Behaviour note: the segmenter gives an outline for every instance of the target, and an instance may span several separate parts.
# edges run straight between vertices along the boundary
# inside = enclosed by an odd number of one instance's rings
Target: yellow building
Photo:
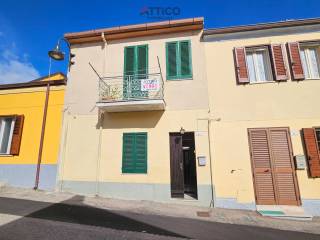
[[[61,73],[57,73],[50,76],[43,77],[29,82],[13,84],[0,85],[0,183],[14,186],[31,188],[35,186],[36,180],[38,161],[40,160],[39,177],[39,188],[44,189],[54,189],[56,181],[57,164],[61,127],[64,98],[64,93],[66,82],[66,77]],[[46,119],[44,122],[44,131],[42,131],[44,114],[46,103],[46,95],[48,99]],[[43,144],[41,158],[39,158],[39,153],[41,138]],[[43,138],[40,136],[44,133]]]
[[[316,39],[320,39],[320,19],[289,21],[276,23],[205,30],[203,36],[205,47],[211,118],[217,118],[221,121],[211,120],[213,172],[215,191],[215,206],[220,207],[259,209],[260,205],[292,205],[303,206],[306,212],[315,215],[320,215],[320,162],[319,158],[320,136],[319,132],[320,120],[320,112],[318,106],[320,99],[319,91],[320,87],[320,42]]]
[[[320,99],[318,92],[320,86],[319,43],[313,39],[319,39],[320,20],[316,19],[203,30],[203,18],[195,18],[102,29],[92,31],[64,34],[71,45],[71,52],[75,54],[75,62],[68,75],[69,81],[66,92],[63,132],[60,151],[59,190],[94,195],[119,198],[150,200],[207,206],[254,209],[262,205],[288,205],[301,206],[309,213],[320,216],[320,164],[319,155],[320,129],[320,113],[316,104]]]

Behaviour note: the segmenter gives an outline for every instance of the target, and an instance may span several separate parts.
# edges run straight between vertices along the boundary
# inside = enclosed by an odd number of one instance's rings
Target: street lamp
[[[68,66],[70,69],[70,66],[74,64],[74,62],[70,60],[74,57],[75,57],[75,54],[72,54],[71,51],[70,43],[64,38],[63,37],[59,39],[56,46],[53,50],[48,51],[48,53],[49,57],[57,61],[61,61],[64,60],[65,54],[65,53],[61,51],[60,46],[62,40],[66,43],[69,49],[69,59]]]
[[[58,44],[55,49],[49,51],[48,53],[49,57],[50,57],[55,60],[59,61],[64,60],[64,54],[60,49]]]
[[[47,114],[48,109],[48,105],[50,90],[50,82],[51,81],[47,81],[47,86],[45,102],[43,114],[42,128],[41,133],[39,149],[38,155],[38,159],[36,173],[34,190],[37,190],[39,185],[40,177],[41,164],[42,160],[43,145],[45,133]],[[64,38],[63,37],[58,40],[56,47],[52,50],[48,51],[48,54],[50,58],[49,67],[49,72],[48,76],[50,80],[51,74],[51,59],[53,59],[57,61],[61,61],[64,60],[65,54],[60,49],[60,44],[62,39],[67,45],[69,49],[68,70],[70,70],[70,66],[75,63],[70,60],[75,56],[75,55],[71,53],[70,43]]]

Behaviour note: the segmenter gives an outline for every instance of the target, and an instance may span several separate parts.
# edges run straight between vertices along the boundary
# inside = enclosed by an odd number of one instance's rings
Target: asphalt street
[[[29,240],[33,239],[50,240],[96,240],[100,239],[113,240],[118,240],[128,239],[132,240],[145,239],[208,239],[217,240],[250,239],[254,240],[261,239],[266,240],[285,239],[296,240],[300,239],[307,240],[320,240],[320,235],[289,231],[286,231],[250,226],[203,221],[191,219],[152,215],[141,214],[126,212],[107,210],[85,205],[72,205],[67,201],[59,203],[48,203],[46,202],[0,197],[0,219],[10,215],[21,216],[10,222],[5,223],[0,226],[0,240]],[[81,198],[79,195],[75,198]]]

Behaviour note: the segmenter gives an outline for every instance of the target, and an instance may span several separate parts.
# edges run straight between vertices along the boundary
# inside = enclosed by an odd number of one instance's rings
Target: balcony
[[[122,76],[104,77],[99,79],[99,100],[96,105],[102,110],[109,112],[120,112],[143,111],[165,110],[165,103],[163,97],[163,81],[161,73],[151,73],[149,74],[139,74]]]

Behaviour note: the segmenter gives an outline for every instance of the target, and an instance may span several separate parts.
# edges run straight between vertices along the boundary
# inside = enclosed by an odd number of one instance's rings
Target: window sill
[[[15,155],[7,154],[0,154],[0,157],[13,157]]]
[[[315,81],[318,80],[319,82],[320,78],[304,78],[306,79],[302,79],[302,81],[305,80],[312,80],[310,81],[315,80]]]
[[[253,83],[249,82],[249,85],[262,84],[276,83],[279,81],[270,80],[272,81],[258,82],[251,82]]]
[[[187,77],[183,78],[184,77],[178,78],[167,78],[166,81],[180,81],[189,80],[193,80],[193,79],[192,75],[191,77]]]
[[[267,84],[276,83],[280,83],[284,82],[283,83],[292,81],[294,82],[309,81],[320,81],[320,78],[306,78],[304,79],[296,80],[292,79],[288,79],[283,81],[277,81],[275,80],[263,82],[257,82],[242,84],[238,84],[241,85],[252,85]]]
[[[149,173],[123,173],[122,171],[121,175],[144,175],[142,174],[146,175]]]

